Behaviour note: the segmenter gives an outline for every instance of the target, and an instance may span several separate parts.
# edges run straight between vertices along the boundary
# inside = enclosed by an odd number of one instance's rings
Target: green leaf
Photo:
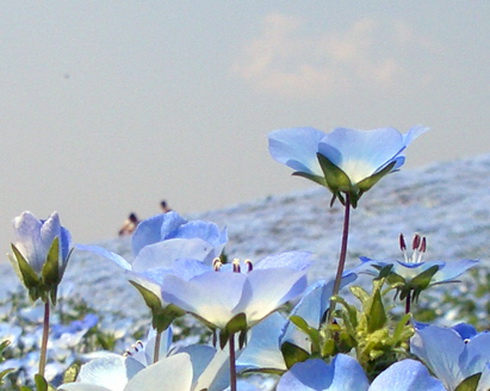
[[[479,372],[469,377],[464,380],[456,387],[455,391],[476,391],[479,382],[482,374],[483,373]]]
[[[369,301],[370,297],[369,293],[363,288],[360,286],[356,286],[351,286],[350,289],[351,293],[357,298],[358,298],[361,303],[365,303]]]
[[[296,363],[305,361],[311,356],[308,352],[301,348],[289,342],[284,342],[281,346],[281,351],[283,355],[287,368],[289,369]]]
[[[319,330],[308,325],[308,324],[304,319],[296,315],[294,315],[289,318],[294,325],[295,325],[309,337],[312,347],[312,351],[316,352],[320,350],[320,334]]]
[[[379,289],[375,290],[371,305],[367,314],[368,324],[368,331],[372,333],[373,332],[382,328],[386,325],[388,319],[385,310],[383,303],[381,294]]]
[[[16,247],[14,244],[11,244],[11,247],[16,259],[19,272],[20,272],[24,285],[29,289],[37,287],[40,285],[40,279],[35,271]]]

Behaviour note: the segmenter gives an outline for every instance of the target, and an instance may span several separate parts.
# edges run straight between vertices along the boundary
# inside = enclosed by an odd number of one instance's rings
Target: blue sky
[[[312,186],[308,181],[290,176],[290,171],[269,158],[266,133],[279,127],[312,126],[326,131],[338,126],[369,129],[391,125],[404,132],[414,124],[425,124],[433,129],[409,147],[407,168],[489,152],[489,79],[490,5],[489,1],[371,2],[335,1],[178,1],[0,1],[0,55],[1,142],[0,146],[1,194],[0,229],[5,245],[12,240],[11,219],[26,209],[43,219],[55,209],[79,243],[113,237],[130,210],[145,218],[159,212],[159,201],[166,198],[173,208],[183,213],[214,209],[257,198]]]

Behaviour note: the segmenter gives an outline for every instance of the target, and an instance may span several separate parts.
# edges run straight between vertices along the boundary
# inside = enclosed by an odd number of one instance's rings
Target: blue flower
[[[441,382],[430,375],[427,369],[420,362],[408,359],[395,363],[378,375],[370,386],[362,367],[356,360],[344,354],[337,354],[329,364],[320,359],[312,359],[296,364],[282,376],[277,387],[277,391],[384,391],[388,390],[405,391],[421,390],[426,391],[446,391]]]
[[[137,256],[143,248],[166,241],[173,239],[200,239],[207,243],[210,251],[206,258],[209,263],[215,258],[220,255],[228,239],[226,229],[222,230],[214,223],[197,220],[193,221],[188,221],[175,212],[170,212],[158,215],[143,221],[139,224],[132,237],[132,250],[134,255]]]
[[[138,226],[132,237],[131,247],[134,257],[133,261],[128,261],[119,255],[98,246],[86,245],[77,245],[77,249],[93,252],[110,260],[125,270],[135,272],[142,272],[159,269],[171,269],[176,259],[189,259],[201,261],[211,265],[212,260],[220,255],[228,239],[226,229],[220,230],[216,224],[203,221],[193,221],[189,222],[175,212],[168,212],[142,221]]]
[[[490,386],[488,373],[490,361],[490,332],[477,333],[473,326],[466,324],[460,324],[452,328],[440,327],[429,325],[416,324],[416,332],[411,341],[411,352],[424,362],[427,366],[444,384],[448,390],[454,390],[465,379],[482,371],[485,375],[480,380],[478,390],[487,390]]]
[[[12,221],[16,237],[15,242],[11,245],[13,253],[9,258],[17,274],[28,290],[32,301],[41,298],[45,301],[50,297],[55,304],[57,288],[64,274],[73,246],[69,231],[61,226],[58,214],[54,212],[45,220],[39,220],[31,213],[26,211]]]
[[[378,275],[380,271],[389,269],[388,281],[399,284],[400,299],[404,299],[412,290],[414,293],[413,299],[417,298],[421,291],[436,284],[456,282],[455,279],[467,270],[477,264],[478,260],[462,260],[449,262],[441,261],[432,261],[424,262],[423,257],[427,248],[426,238],[415,233],[412,243],[412,252],[410,256],[408,253],[406,243],[403,235],[400,235],[400,248],[404,257],[403,261],[395,260],[385,260],[381,261],[372,259],[365,257],[361,257],[362,264],[353,270],[356,272],[365,272],[372,275]],[[372,268],[376,270],[368,270]]]
[[[76,382],[62,385],[57,390],[70,391],[153,391],[159,389],[181,391],[186,391],[207,389],[212,390],[221,390],[227,387],[229,383],[229,356],[226,350],[217,350],[211,346],[199,345],[193,345],[186,347],[169,349],[171,337],[171,333],[168,329],[160,347],[162,353],[157,364],[149,357],[154,349],[154,335],[144,344],[138,341],[132,349],[127,351],[124,356],[109,353],[104,356],[90,361],[82,366]]]
[[[211,261],[220,255],[227,241],[227,234],[226,229],[220,230],[216,224],[203,221],[193,221],[189,222],[175,212],[170,212],[147,219],[141,222],[132,237],[132,249],[134,257],[133,261],[128,261],[119,255],[98,246],[86,245],[77,245],[77,249],[93,252],[110,260],[127,272],[128,279],[154,294],[161,302],[160,286],[163,276],[170,273],[177,274],[184,278],[188,279],[211,269]]]
[[[277,391],[368,391],[369,383],[364,371],[358,362],[349,356],[343,354],[339,354],[332,359],[330,365],[320,359],[312,359],[295,364],[292,368],[281,377],[277,387]]]
[[[300,128],[280,129],[269,133],[269,150],[274,159],[294,169],[294,174],[305,177],[329,188],[334,195],[344,202],[342,193],[350,195],[353,206],[357,206],[357,200],[386,174],[397,170],[405,163],[404,150],[413,140],[429,129],[421,126],[414,126],[405,135],[393,128],[380,128],[369,131],[341,128],[336,128],[328,134],[313,128]]]
[[[171,274],[164,276],[162,286],[162,296],[164,300],[173,304],[205,321],[210,327],[222,330],[226,328],[229,322],[239,314],[245,315],[246,328],[250,328],[288,301],[300,295],[306,287],[307,283],[304,267],[298,266],[305,263],[305,253],[299,252],[293,252],[288,255],[277,255],[278,263],[277,267],[273,267],[274,263],[270,257],[266,259],[263,267],[254,268],[250,262],[246,261],[242,267],[236,259],[229,268],[215,264],[216,271],[210,271],[186,280],[179,276]],[[294,265],[286,268],[285,264]],[[301,262],[297,262],[295,258],[299,258]]]
[[[58,214],[54,212],[45,220],[38,220],[30,211],[26,211],[12,221],[15,232],[16,238],[14,245],[37,274],[40,274],[42,269],[46,262],[47,257],[55,239],[58,238],[59,242],[59,265],[62,270],[66,267],[71,249],[73,246],[70,234],[68,230],[61,226]]]

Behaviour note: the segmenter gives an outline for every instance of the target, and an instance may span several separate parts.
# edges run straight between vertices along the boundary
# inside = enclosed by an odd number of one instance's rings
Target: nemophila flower
[[[149,340],[149,346],[140,342],[136,344],[122,356],[107,353],[104,357],[97,358],[83,365],[75,382],[62,385],[57,390],[96,391],[146,391],[162,390],[197,391],[205,389],[211,391],[220,391],[226,388],[229,383],[228,379],[229,357],[225,351],[202,345],[194,345],[168,353],[163,351],[169,346],[162,348],[161,359],[154,364],[148,355],[154,348]],[[169,341],[165,337],[163,341]]]
[[[183,353],[171,357],[165,358],[156,363],[146,367],[136,361],[128,361],[123,356],[112,355],[102,358],[94,360],[82,366],[76,382],[64,384],[57,389],[61,391],[153,391],[157,390],[176,391],[182,391],[191,390],[193,373],[192,370],[192,364],[189,355]]]
[[[403,235],[401,233],[400,238],[400,248],[403,254],[403,260],[387,260],[381,261],[375,260],[365,257],[361,257],[362,264],[354,270],[374,275],[382,274],[387,276],[389,282],[397,285],[397,289],[402,300],[408,297],[413,293],[411,300],[416,300],[422,291],[431,286],[438,284],[456,282],[455,279],[467,270],[477,264],[478,260],[463,260],[447,262],[443,261],[433,261],[423,262],[423,256],[427,249],[427,242],[425,237],[415,234],[412,243],[412,254],[408,254],[406,243]]]
[[[44,302],[50,297],[52,301],[56,303],[56,292],[65,270],[73,247],[70,232],[61,226],[59,217],[56,212],[52,213],[47,220],[39,220],[31,213],[26,211],[12,221],[15,232],[16,239],[12,246],[12,253],[9,257],[15,270],[22,282],[29,291],[31,299],[36,301],[40,296]]]
[[[343,128],[336,128],[328,134],[310,127],[300,128],[280,129],[269,133],[269,150],[274,159],[294,169],[294,175],[302,176],[330,189],[334,196],[332,203],[337,197],[344,203],[343,194],[349,194],[351,204],[355,207],[359,198],[384,176],[389,173],[398,170],[405,162],[404,150],[413,140],[429,129],[421,126],[414,126],[405,135],[393,128],[381,128],[368,131]]]
[[[165,300],[196,316],[213,329],[220,329],[222,335],[229,335],[239,331],[244,332],[288,301],[300,295],[306,287],[307,283],[305,270],[299,270],[297,264],[295,268],[287,267],[253,268],[251,261],[241,265],[236,259],[232,264],[233,270],[222,268],[219,262],[215,263],[215,271],[207,272],[186,280],[176,275],[168,275],[164,277],[162,287],[162,295]],[[304,259],[305,253],[290,253],[289,262],[295,264],[294,258]],[[270,257],[266,263],[273,263]]]
[[[384,371],[369,385],[367,377],[359,363],[349,356],[342,354],[337,354],[329,364],[320,359],[312,359],[295,364],[292,368],[281,377],[277,387],[277,391],[384,391],[388,390],[405,391],[423,390],[428,391],[445,391],[442,383],[430,376],[427,369],[420,362],[413,360],[403,360],[392,365]]]
[[[221,230],[216,224],[202,221],[188,221],[173,211],[144,220],[140,223],[133,235],[131,245],[134,257],[133,261],[128,261],[119,255],[98,246],[82,245],[77,245],[78,249],[92,252],[111,260],[125,271],[129,280],[138,290],[151,310],[153,318],[153,325],[160,332],[167,328],[172,320],[181,313],[172,306],[168,306],[162,299],[160,286],[164,275],[169,274],[178,274],[187,279],[211,269],[211,260],[220,255],[227,241],[226,229]]]
[[[447,390],[455,390],[462,381],[473,375],[484,372],[477,390],[488,390],[490,386],[489,372],[490,356],[490,332],[477,333],[473,326],[466,324],[459,324],[452,328],[440,327],[430,325],[416,324],[416,332],[411,341],[411,352],[424,362],[437,378],[443,382]]]
[[[133,235],[131,244],[133,253],[137,258],[143,249],[156,244],[174,239],[200,239],[207,243],[209,251],[206,257],[203,261],[211,262],[214,258],[219,257],[228,239],[226,229],[221,230],[216,224],[198,220],[192,221],[188,221],[175,212],[169,212],[167,213],[158,215],[143,221],[138,226]],[[137,263],[138,259],[134,260],[133,264]]]
[[[328,364],[321,359],[312,359],[295,364],[292,368],[281,377],[277,387],[277,391],[321,391],[325,390],[364,391],[368,389],[369,383],[364,371],[357,361],[349,356],[343,354],[339,354],[332,359],[331,363]]]

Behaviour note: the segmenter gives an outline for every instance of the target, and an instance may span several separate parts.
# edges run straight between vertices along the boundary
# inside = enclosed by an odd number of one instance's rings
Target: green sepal
[[[30,289],[35,288],[39,286],[41,282],[39,277],[32,267],[27,261],[21,253],[14,244],[10,244],[15,257],[17,268],[14,268],[19,271],[19,276],[26,288],[30,290]]]
[[[60,280],[59,275],[59,239],[57,236],[52,243],[45,262],[43,266],[41,271],[41,275],[43,279],[44,284],[50,286],[54,285],[58,285]]]
[[[42,269],[41,274],[45,288],[49,292],[49,296],[53,305],[56,305],[57,295],[57,291],[59,283],[61,279],[59,267],[59,237],[56,237],[53,241]]]
[[[289,342],[284,342],[281,346],[281,351],[287,368],[289,369],[295,364],[299,362],[303,362],[310,358],[310,354],[305,350],[296,345]]]
[[[62,382],[63,384],[75,382],[78,375],[80,371],[80,364],[76,363],[71,364],[66,370],[63,375],[63,380]]]
[[[374,266],[379,272],[378,276],[375,278],[376,280],[391,276],[390,275],[390,272],[392,276],[393,274],[391,272],[393,268],[393,264],[389,264],[381,267],[379,266]],[[388,282],[390,282],[389,279]]]
[[[412,301],[415,302],[419,299],[420,293],[428,287],[435,273],[439,270],[439,266],[435,265],[426,270],[415,277],[411,280],[410,284],[415,294],[412,297]]]
[[[476,391],[482,374],[481,372],[474,374],[465,379],[456,387],[455,391]]]
[[[374,174],[369,177],[362,180],[357,184],[357,188],[358,187],[360,192],[359,197],[359,199],[361,195],[369,190],[386,175],[390,173],[397,162],[393,161],[385,167],[380,171]]]
[[[347,174],[340,168],[334,164],[326,157],[317,152],[317,158],[324,174],[327,186],[333,194],[334,196],[331,201],[330,206],[332,206],[336,198],[338,198],[342,205],[346,206],[347,198],[344,194],[349,196],[349,202],[353,209],[357,207],[359,198],[362,194],[357,185],[352,183]]]
[[[238,332],[242,334],[247,332],[247,326],[246,317],[245,313],[239,313],[232,318],[220,332],[219,339],[220,344],[220,348],[223,349],[231,337]],[[240,335],[239,342],[243,347],[243,343],[246,335]]]
[[[172,304],[163,307],[163,303],[157,295],[150,290],[131,280],[129,282],[138,290],[147,305],[151,311],[152,317],[152,327],[159,333],[165,331],[176,318],[184,315],[185,311]]]
[[[298,171],[291,174],[294,176],[299,176],[310,180],[320,185],[328,188],[328,186],[324,178],[320,176],[315,175],[303,172]]]
[[[335,194],[342,192],[347,193],[351,191],[352,185],[350,179],[344,171],[334,164],[326,157],[318,152],[317,154],[317,158],[321,167],[325,177],[325,181],[331,191]]]

